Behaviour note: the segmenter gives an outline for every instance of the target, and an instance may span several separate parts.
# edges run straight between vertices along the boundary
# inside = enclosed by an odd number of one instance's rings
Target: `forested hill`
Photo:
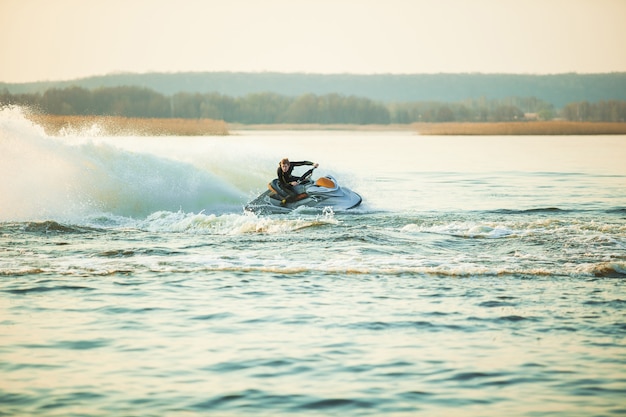
[[[270,92],[294,97],[309,93],[320,95],[335,93],[343,95],[363,97],[384,102],[425,101],[455,102],[475,98],[500,99],[510,97],[534,97],[549,102],[559,109],[568,103],[583,101],[626,100],[626,73],[529,75],[513,74],[417,74],[397,75],[389,74],[367,75],[345,74],[260,73],[208,72],[204,73],[182,73],[113,74],[66,81],[17,84],[0,83],[0,91],[8,91],[13,94],[43,92],[51,88],[64,88],[70,86],[78,86],[89,89],[102,87],[131,86],[145,87],[166,95],[182,92],[204,93],[213,92],[236,97],[262,92]]]

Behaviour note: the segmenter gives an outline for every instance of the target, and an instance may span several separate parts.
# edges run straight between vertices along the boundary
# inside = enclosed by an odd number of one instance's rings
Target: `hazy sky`
[[[626,71],[626,0],[255,0],[0,0],[0,82],[19,82],[66,79],[117,72],[184,71],[267,71],[323,73],[423,73],[456,72],[551,73],[574,72],[584,73]]]

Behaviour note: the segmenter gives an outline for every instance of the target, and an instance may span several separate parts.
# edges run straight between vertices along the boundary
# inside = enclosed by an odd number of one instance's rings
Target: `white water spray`
[[[243,205],[247,196],[217,175],[190,164],[141,152],[126,150],[112,144],[97,140],[92,130],[85,136],[49,137],[41,127],[27,120],[22,109],[16,107],[0,109],[0,221],[16,221],[49,219],[60,220],[70,220],[97,213],[107,213],[130,217],[144,217],[158,210],[197,212],[204,210],[214,211],[235,210]],[[129,138],[115,138],[123,141]]]

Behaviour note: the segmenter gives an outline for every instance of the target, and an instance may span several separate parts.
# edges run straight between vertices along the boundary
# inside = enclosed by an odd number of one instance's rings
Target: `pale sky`
[[[340,73],[521,73],[525,74],[626,72],[626,0],[0,0],[0,82],[21,82],[68,79],[119,72],[153,72],[210,71]]]

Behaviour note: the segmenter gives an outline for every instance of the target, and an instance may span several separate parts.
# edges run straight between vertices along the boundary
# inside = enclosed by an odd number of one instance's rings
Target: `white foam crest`
[[[412,223],[405,226],[400,230],[409,233],[428,233],[448,235],[459,237],[472,238],[499,239],[504,238],[517,237],[525,233],[525,231],[513,229],[507,226],[498,224],[479,224],[472,222],[449,222],[449,223],[430,225],[420,225]]]
[[[476,277],[494,277],[523,275],[542,276],[550,276],[556,273],[560,275],[567,274],[567,271],[557,271],[546,268],[525,268],[520,266],[504,267],[493,267],[471,264],[447,264],[435,265],[407,264],[403,265],[381,264],[379,259],[371,260],[360,263],[348,262],[342,262],[336,259],[332,260],[310,260],[304,259],[295,262],[291,259],[285,259],[273,255],[263,259],[242,257],[226,258],[216,254],[214,258],[208,258],[204,255],[196,260],[195,267],[189,259],[183,271],[177,263],[162,263],[155,267],[158,272],[242,271],[247,273],[252,271],[285,274],[303,273],[332,274],[376,275],[384,276],[411,275],[427,275],[471,278]],[[573,274],[577,271],[569,271]]]
[[[626,234],[626,225],[622,222],[611,224],[604,222],[595,222],[586,218],[582,219],[576,218],[560,218],[558,219],[535,219],[528,221],[516,219],[497,222],[459,221],[424,222],[410,223],[402,227],[401,231],[407,233],[427,233],[447,235],[466,238],[479,238],[490,239],[513,238],[550,235],[574,240],[579,243],[600,243],[620,245],[625,244],[614,237]]]

